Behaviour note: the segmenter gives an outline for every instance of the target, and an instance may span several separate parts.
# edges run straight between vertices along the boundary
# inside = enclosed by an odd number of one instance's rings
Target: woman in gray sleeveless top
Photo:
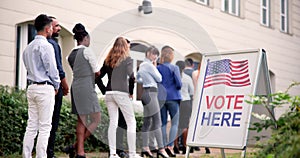
[[[101,111],[97,96],[95,89],[95,76],[100,76],[99,67],[97,64],[95,55],[89,47],[90,42],[90,38],[83,25],[79,23],[75,25],[73,29],[74,37],[77,41],[77,45],[72,51],[68,58],[69,65],[71,66],[73,73],[73,79],[71,87],[72,111],[73,114],[77,114],[78,118],[76,130],[77,142],[69,148],[68,154],[69,153],[71,157],[73,153],[72,149],[76,148],[77,152],[76,158],[85,158],[84,145],[84,141],[97,127],[100,121],[100,111]],[[88,115],[90,115],[91,120],[90,124],[87,124]]]

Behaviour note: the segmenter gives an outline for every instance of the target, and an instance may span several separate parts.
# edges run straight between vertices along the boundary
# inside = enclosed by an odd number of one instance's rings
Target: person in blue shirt
[[[175,155],[174,150],[173,152],[174,142],[177,134],[179,119],[179,105],[182,98],[180,91],[182,85],[180,72],[178,66],[171,63],[174,58],[174,49],[169,46],[164,46],[161,51],[160,64],[156,67],[162,76],[162,81],[158,91],[158,98],[160,102],[161,112],[162,128],[163,140],[165,148],[169,156],[174,157]],[[167,137],[166,129],[168,116],[168,112],[171,117],[171,128],[169,133],[169,137]],[[169,138],[169,140],[166,139]]]
[[[51,16],[48,18],[52,19],[52,23],[53,31],[51,38],[48,38],[48,42],[53,45],[54,50],[57,67],[57,71],[58,70],[61,83],[56,96],[55,97],[55,101],[53,114],[52,119],[52,128],[50,134],[49,140],[48,141],[47,154],[47,158],[55,158],[54,152],[55,138],[59,123],[60,113],[62,102],[63,96],[68,94],[69,90],[69,89],[63,68],[62,64],[61,49],[57,41],[57,38],[59,35],[61,28],[58,21],[55,17]]]

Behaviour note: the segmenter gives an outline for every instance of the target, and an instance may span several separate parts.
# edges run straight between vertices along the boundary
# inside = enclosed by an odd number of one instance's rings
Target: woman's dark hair
[[[178,60],[176,63],[176,64],[179,68],[180,72],[181,75],[185,67],[185,62],[181,60]]]
[[[48,16],[44,14],[41,14],[37,17],[36,18],[34,22],[34,27],[35,27],[37,32],[38,32],[44,29],[46,25],[49,25],[52,21],[52,19],[48,17]]]
[[[147,56],[148,53],[154,54],[158,56],[160,55],[159,51],[155,46],[151,46],[147,48],[145,55]]]
[[[185,65],[190,67],[193,66],[193,59],[189,58],[188,58],[186,59],[185,60]]]
[[[72,31],[74,34],[74,40],[75,38],[78,42],[82,41],[84,37],[88,35],[88,33],[85,29],[85,28],[81,23],[77,23],[74,27]]]

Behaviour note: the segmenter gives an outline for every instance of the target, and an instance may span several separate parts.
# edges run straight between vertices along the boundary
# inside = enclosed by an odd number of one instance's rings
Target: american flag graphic
[[[233,87],[240,87],[247,86],[251,84],[250,81],[248,69],[248,60],[234,61],[233,61],[229,59],[224,59],[222,60],[208,62],[207,67],[206,76],[205,74],[204,88],[205,88],[216,85],[222,84]]]

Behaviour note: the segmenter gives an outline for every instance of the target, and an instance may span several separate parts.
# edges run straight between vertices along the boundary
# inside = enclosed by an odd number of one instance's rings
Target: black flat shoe
[[[86,158],[86,156],[84,155],[76,155],[76,157],[74,158]]]
[[[158,151],[157,154],[157,158],[161,158],[160,157],[164,158],[168,158],[169,156],[170,155],[165,155],[160,151]]]
[[[182,150],[182,154],[186,154],[186,147],[183,147]]]
[[[70,145],[66,147],[65,148],[63,151],[65,153],[69,155],[69,158],[75,158],[75,147],[72,145]]]
[[[153,158],[153,155],[146,151],[142,151],[141,153],[141,157],[147,156],[145,157],[149,158]]]
[[[129,158],[129,154],[124,151],[121,151],[116,154],[118,154],[120,158]]]
[[[170,157],[176,157],[176,153],[175,155],[169,148],[165,148],[165,150],[169,156]]]
[[[195,152],[196,151],[200,151],[200,149],[197,145],[196,147],[194,147]]]
[[[173,149],[175,154],[180,154],[180,152],[178,148],[174,146],[174,148]]]
[[[205,147],[206,154],[210,154],[210,149],[207,147]]]
[[[190,152],[188,153],[194,153],[194,147],[190,147]]]

